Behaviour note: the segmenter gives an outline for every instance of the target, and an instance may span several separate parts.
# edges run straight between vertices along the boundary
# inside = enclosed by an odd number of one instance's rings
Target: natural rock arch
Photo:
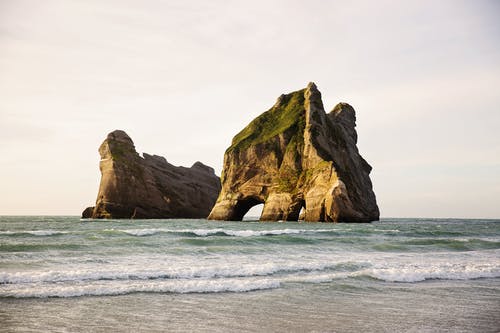
[[[262,204],[265,202],[260,199],[255,197],[246,197],[248,198],[239,199],[234,206],[234,209],[232,215],[230,219],[231,220],[241,221],[251,208],[257,205]]]
[[[304,221],[347,222],[367,222],[379,219],[379,212],[369,175],[372,167],[360,156],[356,146],[357,140],[354,109],[346,103],[340,103],[327,115],[324,110],[320,93],[313,82],[307,88],[281,96],[272,108],[255,119],[233,138],[232,144],[225,152],[222,176],[222,190],[208,219],[223,220],[240,220],[245,216],[240,213],[256,200],[265,203],[260,219],[264,221],[298,221],[301,208],[304,207]]]

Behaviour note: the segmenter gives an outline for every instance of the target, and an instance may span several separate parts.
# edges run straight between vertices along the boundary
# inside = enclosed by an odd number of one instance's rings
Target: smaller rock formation
[[[252,206],[264,203],[260,221],[297,220],[302,208],[304,221],[347,222],[367,222],[379,219],[379,212],[369,175],[371,167],[359,154],[357,146],[356,120],[354,108],[345,103],[339,103],[329,114],[325,113],[320,93],[313,82],[307,88],[280,96],[272,108],[255,119],[233,138],[232,145],[225,151],[222,179],[222,189],[216,204],[209,215],[209,219],[220,220],[241,220]]]
[[[95,207],[88,207],[82,213],[82,218],[206,218],[214,204],[220,191],[220,179],[214,174],[214,169],[196,161],[191,168],[173,166],[163,157],[144,153],[142,158],[136,151],[133,141],[124,131],[117,130],[110,133],[101,145],[99,151],[101,157],[100,166],[102,177]]]

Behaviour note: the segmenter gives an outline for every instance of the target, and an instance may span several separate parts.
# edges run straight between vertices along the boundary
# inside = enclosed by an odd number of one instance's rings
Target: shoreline
[[[253,332],[358,332],[362,330],[373,332],[494,332],[499,328],[500,310],[497,306],[500,289],[500,278],[462,281],[449,281],[437,280],[414,283],[390,283],[373,280],[368,287],[352,281],[339,281],[321,284],[311,284],[299,289],[288,288],[237,293],[191,294],[161,294],[141,293],[112,296],[90,296],[71,298],[20,299],[1,299],[0,321],[4,324],[2,330],[48,330],[56,332],[76,329],[83,332],[106,332],[155,331],[184,332],[192,331],[213,332],[232,332],[236,331]]]

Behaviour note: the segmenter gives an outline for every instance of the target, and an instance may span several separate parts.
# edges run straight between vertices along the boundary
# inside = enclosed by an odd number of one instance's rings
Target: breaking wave
[[[244,262],[224,263],[218,262],[211,265],[197,265],[193,262],[186,262],[182,265],[178,264],[173,267],[154,267],[144,270],[122,266],[107,270],[102,270],[100,265],[92,266],[87,269],[67,270],[62,269],[57,271],[4,273],[0,274],[0,297],[71,297],[87,295],[116,295],[140,292],[177,293],[199,293],[244,292],[255,290],[279,288],[291,283],[325,283],[348,278],[374,279],[390,282],[413,283],[428,280],[466,280],[482,278],[500,278],[500,262],[488,262],[488,258],[476,261],[472,256],[466,263],[456,258],[451,262],[440,260],[421,261],[393,258],[389,261],[387,257],[380,260],[373,259],[373,263],[365,260],[332,262],[324,261],[290,261],[279,263],[252,263]]]
[[[218,228],[214,229],[181,229],[177,230],[173,229],[156,228],[154,229],[140,229],[112,230],[115,231],[122,232],[134,236],[149,236],[157,234],[166,233],[188,236],[200,237],[215,236],[249,237],[264,236],[286,235],[303,234],[326,233],[330,233],[336,231],[333,229],[320,229],[316,230],[312,229],[307,230],[305,229],[287,229],[265,230],[235,230]]]
[[[62,297],[91,296],[118,295],[140,292],[161,293],[209,293],[232,292],[244,292],[267,289],[279,288],[280,282],[274,279],[254,279],[250,280],[232,279],[213,280],[170,280],[150,282],[124,281],[101,281],[87,284],[69,285],[48,285],[41,288],[36,284],[28,285],[21,288],[7,288],[4,290],[0,290],[0,297],[29,298]]]
[[[25,230],[21,231],[0,231],[0,236],[27,236],[25,235],[32,236],[50,236],[67,234],[68,232],[64,231],[48,230],[31,230],[23,231]]]

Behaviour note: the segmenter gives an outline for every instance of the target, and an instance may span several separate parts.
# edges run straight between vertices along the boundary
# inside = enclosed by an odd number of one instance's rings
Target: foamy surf
[[[155,229],[134,229],[114,230],[112,231],[122,232],[132,236],[149,236],[163,233],[168,234],[176,234],[188,236],[197,236],[201,237],[214,236],[249,237],[286,235],[305,234],[324,233],[329,233],[335,231],[332,229],[320,229],[316,230],[298,229],[254,230],[235,230],[218,228],[212,229],[173,229],[157,228]]]
[[[43,223],[43,218],[32,222],[9,220],[1,224],[0,239],[0,297],[74,297],[86,295],[112,295],[136,293],[201,293],[244,292],[263,289],[287,289],[305,288],[311,284],[346,285],[354,284],[401,283],[417,285],[422,281],[469,281],[500,278],[500,223],[463,221],[459,224],[442,221],[437,227],[434,221],[420,225],[416,223],[384,222],[373,224],[351,224],[347,225],[294,223],[223,223],[189,220],[122,221],[118,220],[82,223],[72,218],[52,218]]]
[[[46,230],[27,230],[25,231],[0,231],[0,236],[4,235],[7,236],[18,236],[23,235],[42,236],[46,236],[61,235],[69,233],[66,231]]]
[[[500,277],[500,270],[496,267],[486,266],[480,267],[469,267],[464,271],[459,270],[458,267],[436,267],[420,268],[416,270],[406,267],[399,268],[365,269],[348,272],[291,272],[276,276],[264,277],[257,276],[208,278],[192,278],[123,280],[107,279],[89,280],[67,280],[63,282],[42,283],[37,282],[6,284],[0,286],[0,297],[28,298],[33,297],[41,298],[48,297],[109,296],[142,292],[157,293],[210,293],[233,292],[246,292],[260,290],[281,288],[289,283],[304,283],[311,284],[326,283],[353,278],[367,277],[390,282],[416,282],[428,280],[466,280],[482,278],[495,278]]]
[[[368,276],[388,282],[419,282],[429,280],[470,280],[482,278],[495,278],[500,277],[500,267],[497,265],[490,265],[486,264],[482,265],[474,265],[468,264],[464,265],[458,264],[452,265],[437,266],[421,267],[414,267],[384,268],[368,270],[362,273]]]
[[[500,263],[497,259],[500,253],[496,251],[481,251],[461,255],[452,252],[437,254],[432,259],[420,254],[357,253],[332,255],[318,253],[316,258],[309,258],[298,255],[291,255],[284,259],[279,259],[271,255],[259,256],[234,255],[202,261],[197,257],[184,257],[174,262],[162,262],[161,256],[148,259],[143,262],[128,262],[114,263],[98,262],[85,265],[61,266],[54,270],[48,271],[35,270],[19,272],[1,272],[0,277],[0,297],[71,297],[85,295],[113,295],[137,292],[164,292],[173,293],[204,292],[241,292],[269,288],[272,280],[272,288],[280,288],[289,283],[326,283],[355,278],[370,278],[388,282],[402,282],[409,283],[430,280],[469,280],[481,278],[500,278]]]
[[[387,219],[371,224],[220,222],[200,220],[113,220],[82,222],[76,217],[0,217],[0,311],[7,320],[2,321],[0,331],[51,331],[65,329],[74,331],[86,327],[88,331],[250,331],[328,331],[334,327],[339,331],[366,331],[368,317],[370,331],[445,331],[496,332],[498,328],[498,293],[500,289],[500,221]]]
[[[245,292],[268,289],[279,288],[280,284],[278,280],[274,279],[253,279],[249,280],[235,279],[216,279],[212,280],[200,279],[198,280],[185,280],[147,281],[101,281],[84,284],[62,284],[46,285],[42,288],[36,284],[31,284],[19,286],[10,285],[4,288],[0,289],[0,297],[29,298],[64,297],[91,296],[102,296],[121,295],[140,292],[157,293],[209,293],[232,292]]]
[[[321,271],[339,266],[339,263],[333,263],[316,261],[312,262],[303,262],[255,263],[250,263],[243,261],[231,263],[216,262],[209,266],[197,264],[195,259],[183,263],[179,262],[171,266],[167,263],[163,265],[156,263],[156,265],[148,269],[144,269],[139,265],[100,265],[79,269],[73,269],[61,266],[58,270],[46,271],[29,271],[10,273],[0,273],[0,289],[2,284],[47,283],[69,282],[74,281],[79,282],[105,280],[137,280],[215,278],[246,277],[266,276],[278,274],[302,272]]]

